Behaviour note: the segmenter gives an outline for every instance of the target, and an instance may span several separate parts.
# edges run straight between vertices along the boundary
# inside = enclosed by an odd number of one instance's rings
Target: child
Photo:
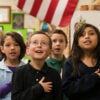
[[[12,83],[12,100],[62,100],[61,82],[60,75],[54,70],[50,68],[46,65],[45,60],[47,58],[51,51],[52,44],[49,36],[46,34],[40,31],[38,31],[36,32],[30,36],[29,41],[29,45],[28,49],[31,59],[29,63],[25,65],[20,67],[21,68],[16,69],[15,73],[13,74]]]
[[[65,60],[65,57],[63,53],[67,45],[68,41],[67,42],[67,38],[66,34],[61,30],[57,29],[51,34],[52,46],[52,52],[50,56],[47,60],[46,62],[48,66],[54,69],[59,72],[60,75],[61,72],[62,64]]]
[[[48,66],[56,70],[60,75],[62,78],[62,65],[66,58],[65,58],[64,54],[63,54],[65,49],[67,46],[68,41],[67,38],[66,34],[61,30],[57,29],[51,34],[52,46],[52,51],[51,55],[47,60],[46,62]],[[64,95],[64,99],[62,100],[67,100],[67,99]]]
[[[11,84],[12,74],[14,70],[15,70],[17,66],[20,66],[24,64],[25,63],[21,62],[21,60],[23,57],[25,53],[25,47],[26,49],[22,36],[15,32],[9,32],[5,34],[1,42],[2,47],[1,48],[3,55],[4,60],[3,58],[2,61],[0,63],[0,100],[11,100]]]
[[[100,68],[99,70],[100,64],[100,31],[93,25],[89,24],[85,23],[87,24],[84,24],[76,31],[74,35],[74,39],[72,48],[71,55],[68,60],[64,63],[63,69],[62,82],[63,90],[65,94],[65,95],[69,97],[69,100],[100,100]]]

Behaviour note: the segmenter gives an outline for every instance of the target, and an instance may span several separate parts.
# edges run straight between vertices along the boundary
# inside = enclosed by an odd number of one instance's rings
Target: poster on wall
[[[10,23],[10,19],[11,11],[11,7],[9,6],[0,6],[0,24],[4,24],[8,23],[6,24]]]
[[[81,24],[86,23],[92,24],[100,29],[100,21],[99,23],[100,15],[100,11],[76,11],[73,16],[73,18],[72,18],[70,27],[71,29],[70,28],[71,33],[70,36],[71,40],[70,38],[71,42],[71,46],[72,46],[73,38],[74,33],[76,29],[80,27]]]
[[[24,27],[24,14],[13,13],[12,20],[12,28],[15,29],[23,29]]]

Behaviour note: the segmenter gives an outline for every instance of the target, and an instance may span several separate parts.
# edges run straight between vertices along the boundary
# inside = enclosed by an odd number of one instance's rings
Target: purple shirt
[[[3,97],[11,91],[11,82],[5,84],[1,87],[0,88],[0,97]],[[8,67],[12,72],[15,71],[16,67],[9,67],[11,66]]]

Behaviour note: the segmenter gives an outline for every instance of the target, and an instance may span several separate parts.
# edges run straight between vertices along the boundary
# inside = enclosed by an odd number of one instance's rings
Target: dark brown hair
[[[75,30],[74,36],[72,48],[71,53],[72,60],[73,66],[73,75],[77,75],[75,76],[79,75],[78,64],[77,66],[78,61],[82,58],[84,54],[82,49],[78,46],[78,41],[80,37],[80,35],[81,37],[84,31],[87,27],[90,27],[94,29],[97,35],[98,39],[98,43],[94,51],[94,53],[93,57],[98,60],[96,61],[99,61],[100,59],[100,32],[98,28],[91,24],[86,23],[84,24],[76,31]]]
[[[53,34],[58,34],[63,35],[65,39],[65,42],[67,45],[68,41],[67,36],[64,31],[60,29],[56,29],[56,31],[55,29],[53,33],[52,31],[51,38]]]
[[[19,33],[15,32],[7,32],[4,36],[4,37],[1,42],[2,47],[3,46],[6,38],[8,36],[12,37],[19,45],[20,47],[20,53],[19,60],[23,58],[25,54],[26,50],[26,46],[24,42],[23,38]],[[5,56],[4,54],[5,58],[7,57]]]

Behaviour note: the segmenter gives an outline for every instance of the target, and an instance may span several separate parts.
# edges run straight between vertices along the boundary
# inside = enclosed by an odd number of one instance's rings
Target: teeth
[[[12,54],[17,54],[15,53],[9,53]]]
[[[35,52],[41,53],[43,51],[37,51]]]
[[[85,44],[90,44],[90,42],[85,42]]]
[[[90,44],[92,42],[88,41],[83,42],[86,44]]]

